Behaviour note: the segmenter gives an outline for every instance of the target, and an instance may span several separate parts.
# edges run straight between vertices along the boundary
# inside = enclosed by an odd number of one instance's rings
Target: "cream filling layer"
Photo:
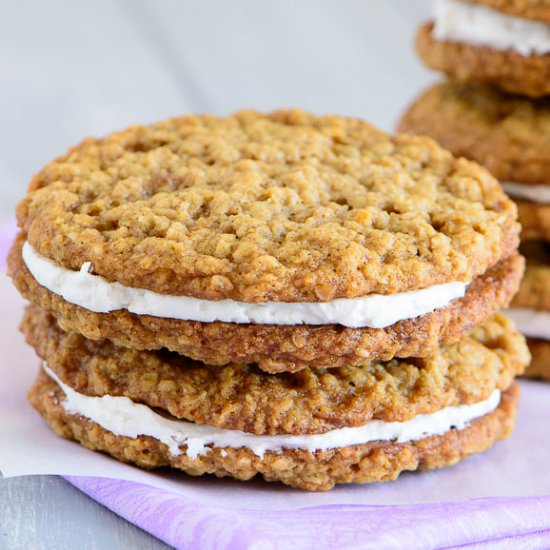
[[[550,24],[518,17],[510,16],[480,4],[468,3],[458,0],[436,0],[434,4],[434,15],[435,23],[432,35],[439,40],[455,42],[463,42],[475,45],[487,46],[499,50],[512,50],[524,56],[533,55],[543,55],[550,52]]]
[[[511,308],[504,313],[514,322],[520,332],[522,332],[527,337],[550,340],[550,312],[537,310],[529,308]]]
[[[249,303],[227,299],[218,301],[203,300],[192,297],[164,295],[147,290],[127,287],[115,282],[110,282],[100,276],[89,273],[91,266],[89,262],[84,263],[79,271],[71,271],[58,265],[38,253],[29,243],[23,245],[23,259],[30,272],[37,282],[52,292],[63,297],[67,301],[94,312],[103,313],[124,309],[136,314],[175,319],[205,322],[251,323],[258,324],[291,325],[307,324],[313,325],[337,324],[354,328],[362,327],[383,328],[402,320],[413,318],[447,306],[453,300],[464,296],[468,284],[461,282],[454,282],[437,285],[425,289],[389,295],[372,294],[365,297],[338,299],[327,302],[307,302],[297,303],[275,302]]]
[[[473,420],[487,414],[498,407],[501,395],[496,389],[487,400],[471,405],[448,407],[431,414],[419,415],[407,422],[388,422],[373,420],[362,426],[336,429],[322,434],[308,435],[290,435],[260,436],[236,430],[222,429],[181,420],[175,420],[164,417],[145,405],[136,403],[126,397],[103,396],[99,397],[86,396],[77,392],[61,381],[45,364],[44,370],[61,388],[66,396],[60,403],[67,413],[80,415],[98,424],[115,435],[133,438],[149,436],[165,444],[174,457],[184,452],[191,458],[210,452],[211,448],[247,448],[261,458],[267,451],[280,452],[286,449],[299,449],[312,452],[378,441],[388,441],[407,442],[445,433],[453,429],[462,430]]]
[[[502,186],[505,192],[512,198],[522,199],[541,204],[550,204],[550,185],[542,185],[522,184],[511,182],[502,182]]]

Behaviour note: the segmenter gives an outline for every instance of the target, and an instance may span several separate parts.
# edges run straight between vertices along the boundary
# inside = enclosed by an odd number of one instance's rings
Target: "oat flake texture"
[[[183,116],[148,126],[134,126],[101,139],[88,139],[51,163],[33,178],[29,192],[18,207],[18,222],[31,245],[44,256],[71,270],[90,260],[94,273],[125,285],[163,293],[215,300],[229,298],[244,301],[319,301],[377,293],[390,294],[457,280],[469,282],[512,252],[517,243],[516,209],[490,174],[476,164],[454,157],[427,138],[403,136],[391,137],[360,120],[331,116],[315,116],[296,110],[262,114],[246,111],[222,119],[211,116]]]

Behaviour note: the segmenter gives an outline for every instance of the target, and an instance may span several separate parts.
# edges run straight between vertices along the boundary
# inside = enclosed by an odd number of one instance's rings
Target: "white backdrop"
[[[30,178],[42,165],[88,135],[101,135],[136,122],[145,122],[186,112],[211,112],[222,115],[243,107],[263,109],[297,106],[319,113],[330,112],[363,117],[389,131],[403,108],[418,91],[437,76],[424,69],[414,55],[412,40],[418,23],[429,17],[429,0],[95,0],[91,2],[68,0],[0,0],[0,222],[10,217]]]

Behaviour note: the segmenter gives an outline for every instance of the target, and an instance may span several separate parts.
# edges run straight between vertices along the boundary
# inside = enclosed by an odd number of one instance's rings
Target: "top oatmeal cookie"
[[[462,0],[470,3],[481,4],[511,16],[520,17],[550,23],[550,0]]]
[[[148,126],[134,126],[101,139],[89,138],[46,166],[32,179],[28,194],[18,206],[18,222],[34,249],[67,269],[79,270],[84,262],[91,262],[93,273],[125,285],[163,293],[215,300],[228,298],[249,302],[274,301],[324,301],[373,293],[390,294],[457,280],[468,282],[511,253],[517,245],[516,209],[489,172],[475,163],[456,158],[427,138],[386,135],[363,121],[335,116],[315,116],[296,110],[263,114],[247,111],[223,118],[208,116],[183,116]]]

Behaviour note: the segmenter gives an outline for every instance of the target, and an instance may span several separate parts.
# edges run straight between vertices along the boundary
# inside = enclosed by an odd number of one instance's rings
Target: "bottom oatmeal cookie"
[[[167,466],[181,470],[192,476],[211,474],[221,477],[229,476],[242,480],[248,480],[259,474],[267,481],[279,481],[297,488],[314,491],[329,490],[337,483],[367,483],[393,480],[403,471],[446,467],[491,447],[495,442],[508,436],[513,428],[519,389],[515,383],[502,395],[498,407],[491,412],[475,419],[464,429],[452,429],[443,434],[401,443],[394,441],[379,441],[312,452],[299,449],[285,449],[280,452],[267,451],[261,457],[247,447],[211,447],[207,453],[191,456],[183,445],[180,454],[174,454],[163,442],[148,436],[126,437],[117,435],[85,417],[67,411],[62,404],[64,397],[62,388],[42,370],[29,395],[30,401],[55,432],[66,438],[75,440],[90,449],[105,452],[122,461],[132,463],[147,469]]]

